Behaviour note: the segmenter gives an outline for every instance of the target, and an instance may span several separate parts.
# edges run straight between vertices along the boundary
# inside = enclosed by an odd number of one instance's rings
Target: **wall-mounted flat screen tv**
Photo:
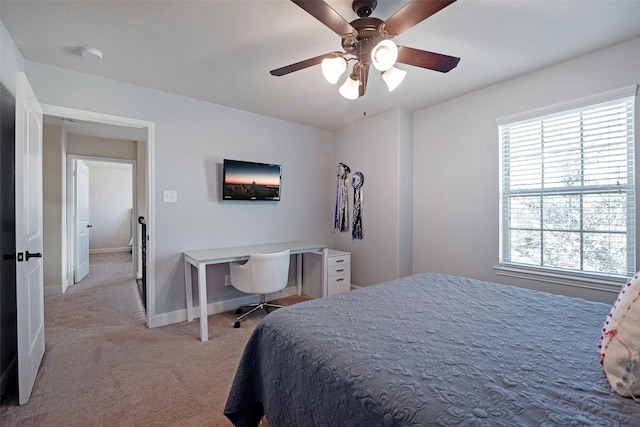
[[[224,159],[223,166],[223,179],[222,200],[263,200],[276,201],[280,200],[281,174],[281,165],[275,164],[261,163]]]

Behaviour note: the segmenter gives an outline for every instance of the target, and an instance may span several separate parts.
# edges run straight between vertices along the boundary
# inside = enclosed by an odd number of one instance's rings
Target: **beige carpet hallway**
[[[210,342],[200,343],[198,321],[187,322],[149,330],[145,323],[145,314],[132,273],[131,255],[123,253],[91,255],[91,274],[64,294],[45,298],[46,348],[44,357],[29,404],[18,406],[16,395],[6,396],[0,406],[0,426],[232,426],[222,412],[238,361],[251,332],[261,317],[253,314],[239,329],[234,329],[235,313],[231,312],[208,316]],[[297,296],[280,302],[284,304],[300,301]]]

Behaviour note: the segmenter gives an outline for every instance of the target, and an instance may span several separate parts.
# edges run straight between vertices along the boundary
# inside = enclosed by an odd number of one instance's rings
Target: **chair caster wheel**
[[[236,309],[236,314],[242,314],[242,310],[243,309],[240,308]]]
[[[240,322],[238,321],[236,321],[234,325],[234,328],[240,328]]]

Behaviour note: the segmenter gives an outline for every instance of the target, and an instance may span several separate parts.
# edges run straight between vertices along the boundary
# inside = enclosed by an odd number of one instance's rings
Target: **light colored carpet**
[[[222,412],[236,367],[249,336],[263,314],[252,314],[239,329],[232,328],[236,316],[234,311],[208,317],[210,341],[203,343],[199,340],[199,320],[150,329],[145,326],[145,314],[133,277],[130,254],[97,254],[91,257],[91,274],[62,295],[47,297],[45,301],[45,354],[29,403],[19,407],[16,395],[6,396],[0,406],[0,426],[232,426]],[[302,297],[287,298],[278,302],[285,306],[308,298]]]

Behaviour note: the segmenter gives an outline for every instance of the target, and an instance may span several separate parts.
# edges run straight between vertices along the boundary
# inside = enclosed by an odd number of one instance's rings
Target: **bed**
[[[587,425],[624,426],[640,425],[640,404],[613,392],[598,362],[598,342],[609,305],[503,285],[438,274],[419,274],[327,298],[311,300],[272,312],[256,327],[245,348],[224,410],[226,416],[237,426],[257,426],[264,414],[270,427],[291,426],[579,426]]]

